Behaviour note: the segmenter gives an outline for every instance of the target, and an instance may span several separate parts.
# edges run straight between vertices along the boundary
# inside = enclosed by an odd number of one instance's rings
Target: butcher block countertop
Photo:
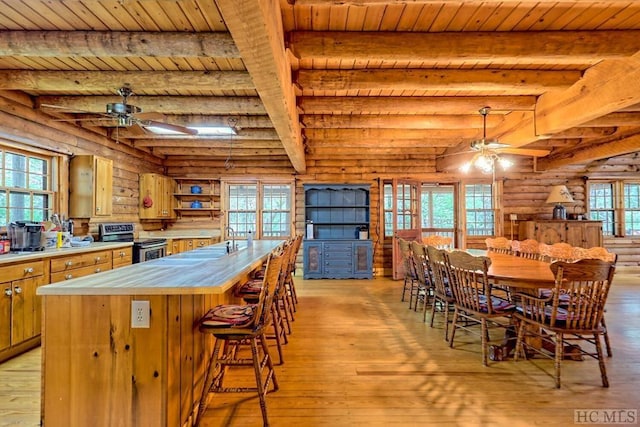
[[[60,248],[50,249],[45,249],[44,251],[24,252],[19,252],[0,255],[0,265],[24,261],[30,261],[56,257],[81,254],[86,253],[103,250],[112,250],[132,246],[134,242],[92,242],[89,246],[83,247]]]
[[[224,293],[234,285],[238,277],[260,266],[271,251],[284,242],[280,240],[255,240],[251,248],[241,246],[239,250],[227,255],[225,242],[174,255],[124,267],[81,278],[39,287],[36,294],[45,296],[50,295],[188,295]]]

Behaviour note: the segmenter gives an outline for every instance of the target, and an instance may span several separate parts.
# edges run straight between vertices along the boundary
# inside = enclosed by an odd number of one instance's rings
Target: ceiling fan
[[[530,149],[514,147],[507,144],[501,143],[496,140],[487,140],[487,116],[492,108],[485,106],[478,111],[483,116],[483,135],[481,139],[474,140],[470,144],[470,151],[465,151],[465,153],[471,152],[475,153],[469,162],[466,163],[460,168],[464,171],[468,171],[472,166],[476,166],[480,170],[485,173],[492,173],[496,163],[500,164],[505,169],[514,163],[509,160],[498,155],[501,154],[508,154],[541,157],[548,155],[551,151],[540,149]],[[452,153],[443,155],[459,155],[463,153]]]
[[[85,121],[99,122],[103,126],[115,127],[117,132],[122,127],[130,129],[133,133],[146,133],[147,127],[150,133],[152,128],[157,128],[166,131],[171,134],[178,134],[197,135],[198,131],[184,126],[172,124],[161,121],[165,116],[160,113],[144,113],[141,108],[128,103],[128,98],[134,94],[128,83],[117,90],[117,94],[121,96],[121,102],[106,103],[105,113],[100,113],[98,118],[93,117],[66,119],[55,119],[58,121],[68,121],[72,122]],[[41,104],[41,107],[70,110],[69,108],[50,104]],[[86,111],[83,113],[92,114],[96,114],[92,112]]]

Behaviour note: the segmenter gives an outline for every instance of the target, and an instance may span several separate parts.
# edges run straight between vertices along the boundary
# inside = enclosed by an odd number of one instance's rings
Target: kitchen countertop
[[[226,244],[222,243],[204,247],[166,257],[127,266],[93,275],[39,287],[36,294],[45,296],[50,295],[187,295],[224,293],[234,285],[240,276],[258,268],[271,251],[284,242],[280,240],[256,240],[251,248],[242,245],[239,250],[231,254],[226,254]]]
[[[101,250],[110,250],[132,246],[134,242],[92,242],[89,246],[83,247],[60,248],[46,249],[44,251],[26,252],[19,252],[0,255],[0,265],[24,261],[40,260],[40,259],[79,254]]]

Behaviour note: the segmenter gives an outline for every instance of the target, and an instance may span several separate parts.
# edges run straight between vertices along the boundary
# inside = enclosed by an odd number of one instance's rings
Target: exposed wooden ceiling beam
[[[230,114],[266,115],[266,111],[259,97],[234,97],[184,96],[136,96],[130,99],[131,104],[141,108],[143,112],[157,112],[167,114],[174,114],[178,112],[182,114]],[[118,102],[122,99],[116,95],[111,96],[39,96],[36,100],[36,107],[45,108],[41,105],[54,105],[70,112],[83,113],[81,112],[104,113],[107,103]]]
[[[535,107],[536,96],[467,96],[397,97],[362,96],[336,97],[331,96],[315,97],[304,96],[299,98],[298,105],[303,114],[443,114],[476,114],[481,107],[490,106],[493,111],[515,111],[528,110],[532,111]]]
[[[194,57],[241,58],[230,34],[224,32],[199,33],[175,32],[131,32],[109,31],[0,31],[0,56],[49,57],[138,57],[142,56],[161,57]]]
[[[631,56],[640,50],[640,31],[559,31],[505,32],[454,32],[432,33],[406,32],[386,32],[296,31],[289,34],[289,46],[293,54],[300,59],[364,61],[438,61],[455,64],[460,62],[514,64],[530,63],[579,64],[583,63],[590,64],[603,59],[611,59]]]
[[[216,4],[219,9],[249,72],[260,96],[295,170],[300,173],[306,172],[306,166],[304,149],[296,105],[296,96],[291,80],[291,65],[283,44],[284,38],[281,12],[279,1],[241,0],[216,0]]]
[[[163,118],[153,118],[153,120],[183,126],[209,126],[232,127],[237,129],[258,128],[267,128],[272,129],[273,125],[268,116],[264,115],[257,116],[225,115],[179,114],[162,114]],[[95,112],[96,116],[90,115],[73,116],[68,114],[59,117],[70,122],[75,122],[80,124],[85,127],[92,126],[116,127],[117,122],[114,118],[112,122],[106,121],[104,116]]]
[[[583,126],[597,127],[622,126],[640,126],[640,114],[637,112],[622,112],[618,113],[613,113],[602,116],[584,123]]]
[[[441,115],[305,115],[301,116],[301,121],[305,128],[383,128],[406,129],[482,129],[483,125],[483,121],[480,114],[470,115],[457,115],[443,114]],[[487,117],[487,127],[496,126],[502,119],[497,115]]]
[[[373,70],[300,70],[297,74],[296,84],[304,91],[309,90],[343,91],[352,90],[445,90],[470,92],[475,91],[507,91],[512,95],[537,95],[552,89],[566,89],[579,80],[581,73],[577,71],[502,70],[447,70],[437,69],[427,70],[407,69],[399,70],[395,69]]]
[[[586,163],[595,160],[608,158],[640,151],[640,133],[623,139],[603,144],[596,145],[573,150],[572,151],[539,159],[537,163],[537,170],[543,171],[553,169],[557,169],[575,164]]]
[[[627,59],[604,61],[592,67],[585,72],[584,77],[570,88],[563,91],[552,91],[541,96],[536,104],[535,117],[536,133],[540,135],[551,134],[582,124],[640,102],[640,52]]]
[[[364,140],[374,141],[385,140],[421,140],[425,146],[428,146],[431,139],[436,140],[447,140],[452,141],[450,145],[463,142],[471,142],[472,139],[482,136],[481,132],[473,129],[439,130],[407,129],[365,129],[305,129],[305,135],[308,141],[319,140],[355,141]]]
[[[128,83],[135,93],[136,89],[142,90],[165,91],[169,89],[175,89],[199,91],[226,90],[255,90],[250,74],[245,71],[222,71],[218,72],[208,71],[37,71],[23,70],[18,73],[13,70],[0,70],[0,89],[19,90],[36,90],[57,92],[74,91],[100,91],[116,93],[117,89]]]
[[[228,141],[233,140],[233,141],[246,139],[247,140],[261,139],[262,140],[279,140],[278,134],[272,129],[243,129],[231,138],[229,137],[218,137],[214,138],[209,136],[199,135],[195,135],[191,136],[187,135],[167,135],[155,134],[148,132],[140,133],[125,127],[118,128],[110,128],[111,137],[116,137],[115,133],[118,132],[118,137],[124,139],[146,139],[153,138],[170,140],[177,141],[175,140],[186,139],[201,140],[203,139],[213,141],[217,140]]]
[[[160,139],[154,138],[152,139],[137,139],[132,143],[136,147],[180,147],[203,148],[218,148],[233,149],[258,148],[281,149],[283,144],[278,140],[255,139],[237,140],[233,140],[227,139],[223,140],[202,138],[198,139],[186,139],[182,138],[168,139]]]
[[[282,156],[287,154],[283,148],[245,148],[228,150],[230,148],[215,148],[211,147],[207,148],[181,147],[153,147],[152,152],[156,155],[169,155],[192,156],[199,156],[226,157],[230,155],[232,158],[237,157],[271,156]]]

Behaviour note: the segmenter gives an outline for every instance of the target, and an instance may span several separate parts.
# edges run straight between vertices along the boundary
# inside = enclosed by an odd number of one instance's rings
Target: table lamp
[[[553,187],[545,203],[554,203],[555,205],[553,212],[553,219],[566,219],[567,217],[565,208],[561,203],[573,203],[574,199],[568,189],[565,185],[558,185]]]

